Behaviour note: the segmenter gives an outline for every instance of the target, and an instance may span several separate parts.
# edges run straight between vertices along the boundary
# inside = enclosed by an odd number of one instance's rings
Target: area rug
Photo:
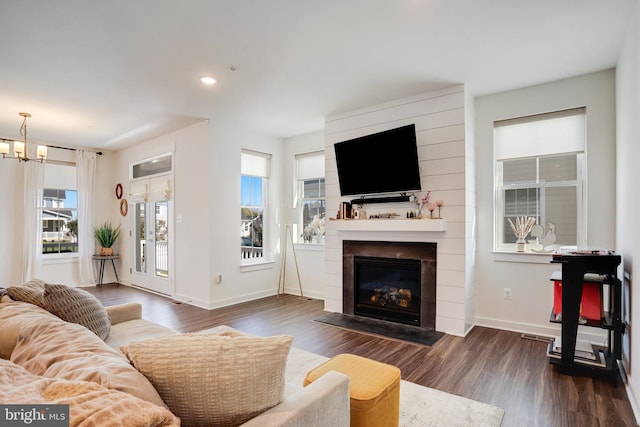
[[[504,410],[491,405],[401,380],[400,391],[400,427],[495,427],[500,426],[504,415]],[[303,380],[307,372],[329,359],[323,356],[293,347],[292,346],[286,368],[286,394],[293,393],[301,389]]]
[[[401,380],[400,391],[400,414],[399,427],[500,427],[504,414],[504,410],[491,405]],[[289,396],[303,389],[303,382],[307,372],[329,359],[320,355],[297,348],[291,347],[285,371],[285,396]],[[214,328],[205,330],[199,333],[212,332],[216,333],[233,329],[227,326],[219,326]]]
[[[434,331],[430,331],[419,327],[374,319],[361,316],[356,316],[339,313],[329,313],[313,320],[322,323],[357,331],[380,336],[387,338],[391,338],[432,346],[445,333]]]

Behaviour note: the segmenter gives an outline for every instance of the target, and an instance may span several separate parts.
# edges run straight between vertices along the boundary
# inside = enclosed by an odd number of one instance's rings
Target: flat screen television
[[[340,191],[342,196],[390,193],[398,192],[421,191],[420,173],[416,141],[415,123],[334,144],[339,182]]]

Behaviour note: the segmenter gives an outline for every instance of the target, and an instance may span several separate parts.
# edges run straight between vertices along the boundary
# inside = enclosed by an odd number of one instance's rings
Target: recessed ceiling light
[[[199,79],[202,83],[209,85],[212,85],[216,83],[216,79],[212,77],[208,76],[204,76]]]

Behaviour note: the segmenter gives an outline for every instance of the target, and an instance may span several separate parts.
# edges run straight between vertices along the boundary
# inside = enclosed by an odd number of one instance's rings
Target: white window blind
[[[261,177],[270,177],[270,166],[269,168],[271,154],[261,153],[253,151],[243,150],[241,153],[241,174],[245,175]]]
[[[130,182],[131,188],[129,200],[132,203],[142,203],[150,201],[165,201],[171,199],[171,179],[165,176],[146,180]]]
[[[300,154],[295,156],[297,173],[297,180],[306,180],[311,179],[324,178],[325,174],[324,163],[324,151],[320,151],[318,152]]]
[[[70,190],[75,190],[77,185],[76,180],[76,170],[75,166],[71,166],[64,164],[47,163],[45,169],[44,175],[45,175],[44,181],[47,188],[65,189]]]
[[[527,157],[538,157],[553,154],[583,152],[586,138],[585,108],[578,108],[569,110],[509,120],[494,122],[494,155],[496,160],[511,159]]]

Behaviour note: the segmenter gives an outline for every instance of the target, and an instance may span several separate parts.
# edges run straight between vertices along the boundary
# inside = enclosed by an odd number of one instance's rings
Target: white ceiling
[[[284,137],[321,130],[326,116],[465,82],[472,94],[483,95],[615,67],[628,20],[639,2],[635,0],[195,0],[0,0],[0,137],[19,138],[20,111],[30,112],[29,139],[62,145],[114,149],[173,130],[203,118],[219,121],[234,121],[257,132]],[[198,81],[199,75],[212,74],[219,82],[208,88]]]

